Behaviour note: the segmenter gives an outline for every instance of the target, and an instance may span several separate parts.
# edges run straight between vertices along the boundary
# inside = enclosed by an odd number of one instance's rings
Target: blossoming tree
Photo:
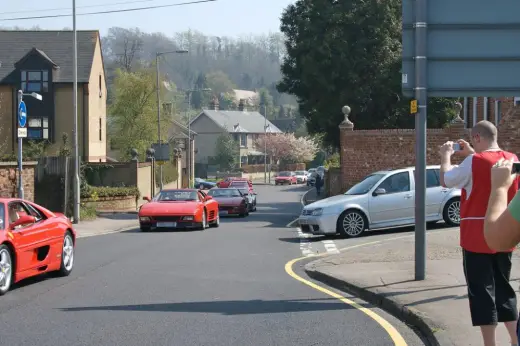
[[[264,151],[267,146],[267,153],[273,160],[275,162],[283,161],[289,163],[300,163],[312,161],[319,149],[319,141],[312,137],[301,137],[297,138],[293,133],[282,133],[278,134],[268,134],[257,139],[255,144],[259,150]]]

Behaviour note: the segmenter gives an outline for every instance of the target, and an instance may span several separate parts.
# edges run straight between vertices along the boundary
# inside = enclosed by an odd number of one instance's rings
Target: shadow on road
[[[129,212],[98,212],[97,215],[100,218],[108,219],[113,220],[132,220],[137,219],[137,213]]]
[[[108,306],[80,307],[62,308],[61,311],[70,312],[93,311],[121,311],[162,312],[182,312],[205,313],[213,313],[225,315],[242,315],[283,313],[292,312],[328,311],[352,309],[352,307],[339,301],[334,298],[325,298],[323,299],[283,300],[268,300],[220,301],[169,303],[147,304],[130,305]],[[362,306],[368,307],[370,305],[361,303]]]

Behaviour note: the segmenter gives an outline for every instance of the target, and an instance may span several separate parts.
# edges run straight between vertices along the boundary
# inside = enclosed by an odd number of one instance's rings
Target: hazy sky
[[[77,29],[99,29],[102,34],[106,33],[108,28],[115,26],[124,27],[139,27],[142,31],[149,32],[159,31],[169,35],[175,32],[191,29],[217,36],[233,36],[268,33],[279,30],[279,19],[284,8],[295,0],[218,0],[213,2],[133,12],[77,16]],[[62,29],[66,27],[72,27],[72,17],[8,21],[1,19],[62,14],[71,14],[72,0],[54,0],[50,1],[32,0],[17,1],[7,0],[1,0],[0,13],[0,26],[5,27],[19,26],[24,27],[31,27],[37,25],[43,29]],[[76,0],[77,13],[94,12],[119,9],[133,8],[189,2],[193,0],[85,0]]]

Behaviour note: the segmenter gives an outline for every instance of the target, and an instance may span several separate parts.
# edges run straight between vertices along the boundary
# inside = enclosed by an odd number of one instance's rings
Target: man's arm
[[[445,183],[444,177],[446,172],[450,171],[453,167],[451,164],[451,156],[450,154],[446,152],[441,154],[441,158],[440,177],[440,182],[442,186],[447,187]]]
[[[447,157],[443,156],[441,157],[440,180],[442,186],[450,188],[457,188],[461,189],[466,187],[470,183],[472,175],[472,163],[473,155],[468,156],[460,165],[451,165],[451,161],[449,156]]]
[[[520,194],[517,193],[509,205],[507,203],[508,193],[507,189],[498,189],[491,191],[488,207],[484,224],[484,235],[488,246],[497,251],[505,251],[510,249],[520,243]]]

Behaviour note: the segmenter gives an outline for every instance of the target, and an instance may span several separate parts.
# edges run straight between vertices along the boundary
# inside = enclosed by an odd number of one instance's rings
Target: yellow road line
[[[292,278],[323,293],[333,297],[350,306],[364,313],[380,325],[388,334],[392,340],[395,346],[407,346],[406,342],[399,332],[386,320],[371,310],[362,306],[355,302],[339,294],[318,285],[297,275],[292,269],[294,264],[310,257],[300,257],[292,260],[286,263],[285,270]]]

